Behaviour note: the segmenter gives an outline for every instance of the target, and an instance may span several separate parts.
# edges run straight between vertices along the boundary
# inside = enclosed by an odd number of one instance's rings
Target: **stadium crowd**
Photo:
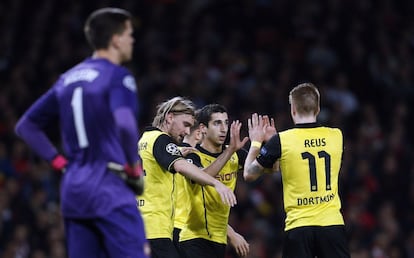
[[[0,258],[66,258],[63,228],[59,208],[59,175],[32,153],[14,134],[15,123],[24,110],[42,93],[48,89],[61,72],[81,61],[91,53],[81,32],[85,17],[97,7],[114,6],[125,8],[135,15],[136,41],[134,60],[128,65],[138,79],[140,108],[139,123],[141,129],[150,123],[158,103],[177,95],[189,97],[200,107],[209,103],[225,104],[233,118],[244,122],[243,133],[247,134],[246,122],[251,113],[258,112],[274,117],[278,131],[292,127],[287,96],[290,89],[299,82],[311,81],[322,90],[321,123],[339,127],[344,131],[345,145],[340,189],[343,203],[343,210],[353,258],[414,258],[414,138],[409,134],[413,131],[414,69],[414,2],[389,0],[318,1],[258,0],[131,0],[119,1],[41,0],[37,1],[7,0],[0,3]],[[236,191],[238,203],[232,210],[229,224],[250,242],[250,257],[265,258],[280,258],[283,235],[284,218],[280,176],[266,175],[254,183],[245,183],[240,175]],[[228,258],[236,257],[234,251],[228,248]],[[49,131],[58,143],[55,127]]]

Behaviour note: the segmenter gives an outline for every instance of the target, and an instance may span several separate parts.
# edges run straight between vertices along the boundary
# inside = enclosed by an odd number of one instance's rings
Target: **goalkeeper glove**
[[[66,158],[63,155],[59,154],[55,156],[50,163],[52,169],[58,172],[63,172],[68,162]]]
[[[127,164],[123,166],[122,165],[111,162],[109,163],[108,164],[108,168],[122,178],[126,183],[133,191],[136,195],[140,195],[143,193],[144,189],[144,173],[141,162],[137,163],[132,167],[128,164]]]

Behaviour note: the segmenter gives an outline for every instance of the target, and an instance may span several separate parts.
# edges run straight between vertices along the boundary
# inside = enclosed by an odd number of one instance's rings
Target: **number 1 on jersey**
[[[82,87],[76,87],[73,93],[71,104],[73,111],[74,120],[75,126],[78,142],[80,148],[84,148],[88,147],[89,144],[88,139],[86,133],[83,114],[83,91]]]

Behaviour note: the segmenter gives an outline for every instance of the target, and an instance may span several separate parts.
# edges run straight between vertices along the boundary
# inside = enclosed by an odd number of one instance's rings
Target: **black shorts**
[[[226,245],[210,241],[205,239],[197,238],[198,239],[193,239],[185,241],[179,242],[180,249],[185,258],[224,258],[225,256]]]
[[[321,258],[350,258],[350,255],[347,238],[344,226],[340,225],[334,226],[313,226],[301,227],[290,230],[285,233],[283,252],[283,258],[312,258],[316,257]]]
[[[171,239],[167,238],[159,238],[155,239],[148,239],[151,249],[151,258],[180,258],[180,257]]]
[[[184,257],[180,250],[179,243],[179,235],[181,231],[181,229],[179,228],[174,227],[173,234],[173,243],[177,250],[180,256],[180,257]]]

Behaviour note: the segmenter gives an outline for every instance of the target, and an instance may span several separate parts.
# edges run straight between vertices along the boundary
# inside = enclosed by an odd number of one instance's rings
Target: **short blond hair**
[[[161,127],[164,122],[167,115],[167,114],[171,113],[176,114],[188,114],[193,116],[194,118],[195,114],[195,107],[194,103],[190,100],[186,98],[178,96],[163,102],[157,106],[157,112],[153,120],[152,125],[152,126],[157,127]]]
[[[290,92],[289,97],[289,101],[292,105],[294,102],[297,112],[302,115],[308,115],[310,114],[317,115],[319,111],[320,101],[320,95],[319,91],[315,85],[311,83],[302,83],[293,88]]]

